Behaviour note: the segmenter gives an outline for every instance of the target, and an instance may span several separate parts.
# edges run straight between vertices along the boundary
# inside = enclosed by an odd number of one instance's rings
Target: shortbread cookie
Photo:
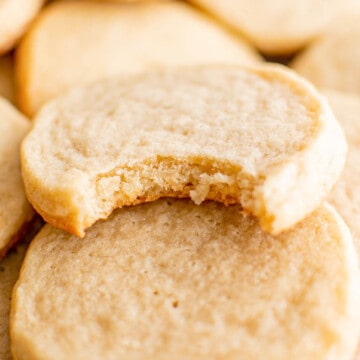
[[[185,3],[173,1],[141,2],[129,5],[99,2],[73,1],[65,2],[59,1],[52,4],[45,9],[28,33],[19,48],[16,67],[19,95],[19,104],[22,110],[29,115],[34,114],[46,101],[72,87],[77,86],[117,74],[138,73],[146,69],[168,65],[214,63],[250,63],[259,61],[259,57],[254,50],[241,39],[237,39],[206,17]]]
[[[352,92],[360,94],[360,46],[360,11],[351,16],[344,18],[335,25],[331,27],[308,48],[295,59],[292,66],[297,72],[306,77],[319,87],[332,89],[342,91]]]
[[[106,218],[114,208],[154,200],[163,196],[190,197],[198,204],[207,198],[229,204],[240,203],[245,211],[259,217],[263,228],[274,234],[291,226],[317,207],[329,192],[341,172],[345,159],[346,145],[341,129],[326,103],[311,86],[293,73],[280,66],[264,66],[252,69],[234,66],[196,66],[152,72],[128,78],[111,79],[76,90],[49,103],[35,119],[34,127],[23,143],[22,152],[22,171],[27,195],[37,211],[50,223],[80,236],[84,236],[84,230],[100,218]]]
[[[336,213],[329,207],[323,207],[291,230],[275,237],[262,232],[255,218],[239,216],[240,207],[210,202],[197,206],[186,200],[163,200],[122,209],[113,214],[107,221],[98,223],[81,239],[47,225],[32,242],[13,295],[11,318],[12,349],[16,359],[257,359],[290,359],[352,359],[359,333],[359,270],[349,231]]]
[[[7,55],[9,56],[0,57],[0,96],[7,98],[10,101],[14,103],[15,101],[15,95],[14,72],[13,61],[12,56]]]
[[[17,241],[24,227],[31,219],[33,215],[33,210],[26,198],[21,177],[20,168],[20,144],[30,127],[29,121],[25,118],[4,99],[0,98],[0,112],[1,116],[0,125],[0,132],[1,136],[0,145],[0,243],[0,260],[9,247]]]
[[[344,128],[349,146],[346,165],[341,178],[331,195],[330,200],[336,207],[339,212],[348,224],[352,232],[359,259],[360,259],[360,184],[358,179],[360,179],[360,96],[327,91],[325,93],[329,100],[330,104],[334,111],[336,116]]]
[[[7,253],[5,257],[0,262],[0,360],[11,360],[9,336],[9,327],[10,305],[12,290],[18,277],[19,271],[26,251],[29,243],[39,231],[43,225],[40,217],[36,216],[27,228],[21,242],[13,249]]]
[[[223,21],[248,37],[252,43],[265,53],[272,55],[279,55],[292,53],[305,45],[317,35],[337,16],[341,13],[352,9],[359,6],[359,0],[301,0],[297,1],[281,0],[220,0],[191,0],[216,16]]]
[[[345,169],[339,181],[329,198],[330,202],[334,205],[350,227],[359,261],[360,259],[360,187],[358,180],[360,177],[360,166],[359,162],[360,156],[360,123],[359,119],[360,109],[360,96],[348,93],[347,94],[328,90],[325,93],[336,116],[344,129],[349,147]],[[359,343],[357,354],[356,360],[360,360],[360,345]]]
[[[10,351],[9,332],[10,303],[12,290],[18,277],[19,271],[26,251],[27,245],[21,244],[8,254],[4,259],[0,261],[0,360],[10,360],[12,359]]]
[[[0,54],[3,54],[15,46],[15,44],[24,33],[30,23],[36,15],[45,1],[46,0],[1,0],[0,3]]]

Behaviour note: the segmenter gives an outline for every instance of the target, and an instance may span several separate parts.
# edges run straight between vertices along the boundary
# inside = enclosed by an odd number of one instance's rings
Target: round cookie
[[[22,172],[27,195],[31,203],[47,222],[80,236],[84,236],[84,230],[100,218],[105,218],[117,207],[149,201],[165,196],[190,197],[198,204],[207,198],[229,204],[240,203],[244,211],[260,218],[263,228],[275,234],[291,226],[317,207],[328,194],[338,177],[345,161],[346,144],[340,127],[323,98],[308,83],[281,66],[265,66],[254,68],[209,65],[150,72],[132,77],[106,80],[74,91],[47,104],[34,120],[34,126],[22,145]]]
[[[194,3],[199,5],[247,37],[255,46],[268,55],[283,55],[292,53],[299,49],[308,43],[316,36],[336,17],[341,13],[358,8],[359,4],[358,0],[301,0],[297,1],[281,0],[251,0],[190,0]]]
[[[12,56],[7,55],[7,56],[0,57],[0,96],[4,97],[13,103],[15,102],[15,94],[14,73],[14,69]]]
[[[30,122],[4,99],[0,98],[0,115],[1,113],[0,128],[1,137],[0,146],[0,196],[1,200],[0,205],[0,259],[13,244],[18,240],[26,225],[32,218],[34,213],[31,206],[28,202],[25,195],[20,169],[20,145],[23,139],[30,127]]]
[[[324,92],[337,118],[344,129],[349,147],[346,164],[342,175],[335,188],[329,197],[329,201],[335,206],[350,228],[359,260],[360,260],[360,188],[357,180],[360,176],[360,168],[359,164],[360,152],[360,123],[359,119],[360,109],[360,96],[355,94],[338,92],[327,90]],[[357,352],[358,356],[354,359],[360,358],[360,343]]]
[[[11,314],[12,350],[16,359],[210,359],[262,359],[265,353],[267,359],[351,359],[359,336],[359,270],[349,231],[334,210],[326,205],[291,230],[275,237],[262,232],[255,218],[239,216],[239,207],[210,202],[197,206],[186,200],[162,199],[155,202],[122,209],[113,214],[107,221],[95,224],[81,241],[76,237],[47,225],[31,244],[13,295]]]
[[[359,259],[360,259],[360,185],[358,181],[360,177],[360,121],[359,117],[360,113],[360,96],[352,94],[344,94],[332,91],[326,91],[325,93],[336,116],[344,129],[349,147],[345,169],[340,179],[330,197],[329,200],[337,209],[349,226],[352,232]]]
[[[25,244],[20,244],[3,259],[0,262],[0,360],[12,360],[10,349],[9,332],[10,303],[12,291],[19,274],[20,269],[27,247]]]
[[[13,48],[15,44],[27,29],[30,23],[39,11],[45,1],[46,0],[2,0],[0,3],[0,54],[3,54]]]
[[[45,8],[21,43],[16,56],[16,73],[18,85],[19,106],[27,115],[32,115],[48,100],[72,87],[86,84],[113,75],[138,73],[150,68],[183,64],[222,63],[251,63],[261,60],[255,50],[241,39],[237,39],[206,17],[185,3],[174,1],[147,1],[131,4],[119,4],[108,2],[58,1]]]
[[[325,32],[304,51],[297,56],[291,65],[296,71],[307,78],[317,86],[323,88],[356,93],[360,95],[360,29],[360,10],[349,16],[344,18]]]

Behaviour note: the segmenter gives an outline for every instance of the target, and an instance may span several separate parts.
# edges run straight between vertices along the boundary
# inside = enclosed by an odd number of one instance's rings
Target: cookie
[[[14,69],[12,56],[7,55],[7,56],[0,57],[0,96],[4,97],[13,103],[15,102],[15,92],[14,73]]]
[[[222,63],[247,63],[258,62],[260,58],[252,47],[240,39],[236,38],[209,19],[185,3],[173,1],[142,2],[131,4],[122,4],[99,2],[75,1],[57,1],[47,7],[41,14],[21,43],[17,53],[16,72],[18,87],[19,106],[27,115],[32,115],[48,100],[72,87],[89,83],[104,78],[116,75],[138,73],[150,68],[183,64]]]
[[[39,216],[35,216],[27,228],[21,240],[23,240],[8,252],[4,258],[0,260],[0,360],[13,360],[10,349],[9,332],[10,303],[11,301],[12,291],[19,274],[20,268],[27,249],[30,242],[44,225]]]
[[[100,218],[106,218],[115,208],[154,200],[163,196],[190,197],[198,204],[207,198],[227,204],[241,203],[244,211],[259,217],[263,228],[273,233],[277,233],[293,225],[320,204],[338,178],[345,160],[346,144],[341,130],[326,103],[311,86],[293,73],[280,66],[262,66],[254,69],[235,66],[214,66],[208,65],[156,71],[131,77],[106,80],[74,91],[49,103],[36,117],[34,126],[22,145],[22,170],[27,195],[31,203],[47,222],[80,236],[84,236],[84,230]]]
[[[0,207],[0,259],[11,246],[18,240],[26,225],[33,218],[33,210],[26,198],[22,181],[20,169],[20,144],[30,127],[29,121],[4,99],[0,98],[0,112],[1,116],[0,127],[1,138],[0,145],[0,196],[1,200]]]
[[[257,47],[263,52],[269,55],[283,55],[292,53],[309,43],[315,37],[335,18],[341,13],[358,8],[360,3],[356,0],[303,0],[299,1],[277,0],[278,1],[260,0],[251,1],[245,0],[190,0],[195,4],[199,5],[245,36]]]
[[[297,56],[291,65],[291,67],[314,83],[318,87],[360,94],[360,69],[359,65],[360,59],[360,10],[349,16],[344,18],[325,32],[304,51]]]
[[[325,93],[335,114],[345,131],[346,138],[349,145],[347,160],[344,171],[340,179],[330,197],[329,200],[337,209],[351,229],[356,249],[360,260],[360,186],[358,180],[360,177],[360,166],[359,162],[360,156],[360,123],[359,119],[360,109],[360,96],[352,94],[344,94],[332,91],[326,91]]]
[[[18,276],[23,259],[26,251],[27,245],[21,244],[8,254],[4,259],[0,261],[0,359],[5,360],[11,360],[12,358],[10,350],[9,331],[10,303],[12,291]]]
[[[43,0],[4,0],[0,2],[0,54],[3,54],[12,49],[21,36],[25,33],[31,21],[33,20],[45,1]]]
[[[360,168],[359,164],[360,152],[360,124],[359,120],[360,108],[360,96],[355,94],[326,90],[324,92],[337,118],[344,129],[349,147],[346,164],[342,175],[335,188],[328,199],[335,207],[350,228],[352,235],[358,258],[360,261],[360,188],[357,181],[360,175]],[[360,345],[359,343],[357,354],[356,359],[360,358]]]
[[[188,200],[162,199],[158,201],[118,210],[107,221],[96,223],[82,240],[47,224],[31,244],[13,295],[11,314],[12,350],[16,359],[210,359],[262,359],[265,353],[267,359],[351,359],[359,336],[359,270],[349,231],[335,211],[327,206],[321,208],[294,228],[276,237],[262,232],[255,218],[238,216],[240,208],[236,206],[227,207],[213,201],[197,206]]]

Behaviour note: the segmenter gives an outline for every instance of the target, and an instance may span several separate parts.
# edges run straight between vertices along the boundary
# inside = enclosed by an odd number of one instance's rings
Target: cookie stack
[[[3,139],[0,145],[3,152],[0,190],[3,194],[0,283],[0,359],[264,359],[354,359],[360,335],[360,276],[358,260],[360,241],[356,217],[360,213],[356,180],[359,131],[357,117],[360,107],[357,95],[338,92],[318,83],[320,90],[283,65],[264,63],[257,51],[267,56],[285,56],[309,45],[292,63],[295,68],[333,23],[335,18],[357,7],[356,1],[331,2],[323,9],[323,3],[305,1],[289,9],[288,4],[238,1],[194,1],[204,12],[182,1],[120,1],[58,0],[44,6],[15,49],[16,99],[18,108],[31,118],[30,122],[3,99]],[[11,250],[22,237],[32,238],[29,224],[36,212],[46,223],[27,247],[27,240]],[[262,6],[272,24],[263,21],[255,6]],[[311,8],[308,25],[302,20]]]

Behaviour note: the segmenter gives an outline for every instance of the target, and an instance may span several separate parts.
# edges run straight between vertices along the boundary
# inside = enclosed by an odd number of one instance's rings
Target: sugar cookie
[[[19,107],[28,115],[33,115],[46,101],[70,88],[115,75],[138,73],[150,68],[183,64],[222,63],[242,63],[257,62],[260,58],[252,47],[242,40],[234,37],[215,23],[185,3],[174,1],[148,1],[129,4],[81,1],[57,1],[47,7],[41,14],[21,43],[17,54],[16,71],[18,86]]]
[[[238,216],[240,209],[236,206],[228,207],[211,201],[198,206],[186,200],[162,199],[155,202],[122,209],[116,212],[106,221],[95,224],[83,240],[47,225],[30,245],[13,297],[11,315],[12,350],[16,359],[210,359],[262,359],[266,353],[266,359],[352,359],[359,334],[359,270],[349,230],[331,207],[322,207],[292,229],[276,237],[262,232],[255,218]]]
[[[344,18],[335,25],[331,27],[320,37],[315,41],[302,53],[297,56],[291,65],[298,73],[307,78],[317,86],[323,88],[356,93],[360,95],[360,29],[360,11],[350,16]]]
[[[344,94],[332,91],[326,91],[325,93],[335,114],[345,131],[346,138],[349,145],[347,160],[344,171],[329,199],[331,203],[335,206],[344,219],[348,224],[352,232],[355,245],[360,261],[360,185],[358,180],[360,177],[360,118],[360,96],[348,94]]]
[[[26,198],[23,186],[20,169],[20,144],[30,127],[30,122],[3,98],[0,98],[0,112],[1,116],[0,125],[0,132],[1,136],[0,147],[0,196],[1,200],[0,205],[0,260],[10,246],[17,241],[24,228],[30,221],[33,216],[33,210]]]
[[[101,218],[106,218],[114,208],[154,200],[163,196],[190,197],[198,204],[208,198],[228,204],[241,203],[245,212],[258,216],[264,229],[276,233],[291,226],[317,207],[327,195],[341,172],[345,159],[346,145],[342,131],[323,98],[307,83],[293,73],[280,66],[264,66],[252,69],[234,66],[196,66],[148,73],[132,77],[107,80],[72,92],[49,103],[39,114],[31,131],[23,143],[22,152],[22,169],[27,196],[36,209],[49,223],[81,236],[86,228]]]
[[[10,351],[9,332],[10,303],[12,291],[18,276],[25,253],[27,245],[21,243],[4,258],[0,262],[0,360],[10,360],[12,359]]]
[[[201,6],[235,29],[247,36],[252,43],[265,53],[272,55],[283,55],[292,53],[305,45],[316,36],[335,18],[340,14],[355,8],[359,8],[359,0],[301,0],[297,1],[281,0],[196,0],[191,1]]]
[[[46,0],[1,0],[0,3],[0,54],[3,54],[14,47],[15,44],[28,28],[29,24],[34,18],[39,11],[45,1]]]

